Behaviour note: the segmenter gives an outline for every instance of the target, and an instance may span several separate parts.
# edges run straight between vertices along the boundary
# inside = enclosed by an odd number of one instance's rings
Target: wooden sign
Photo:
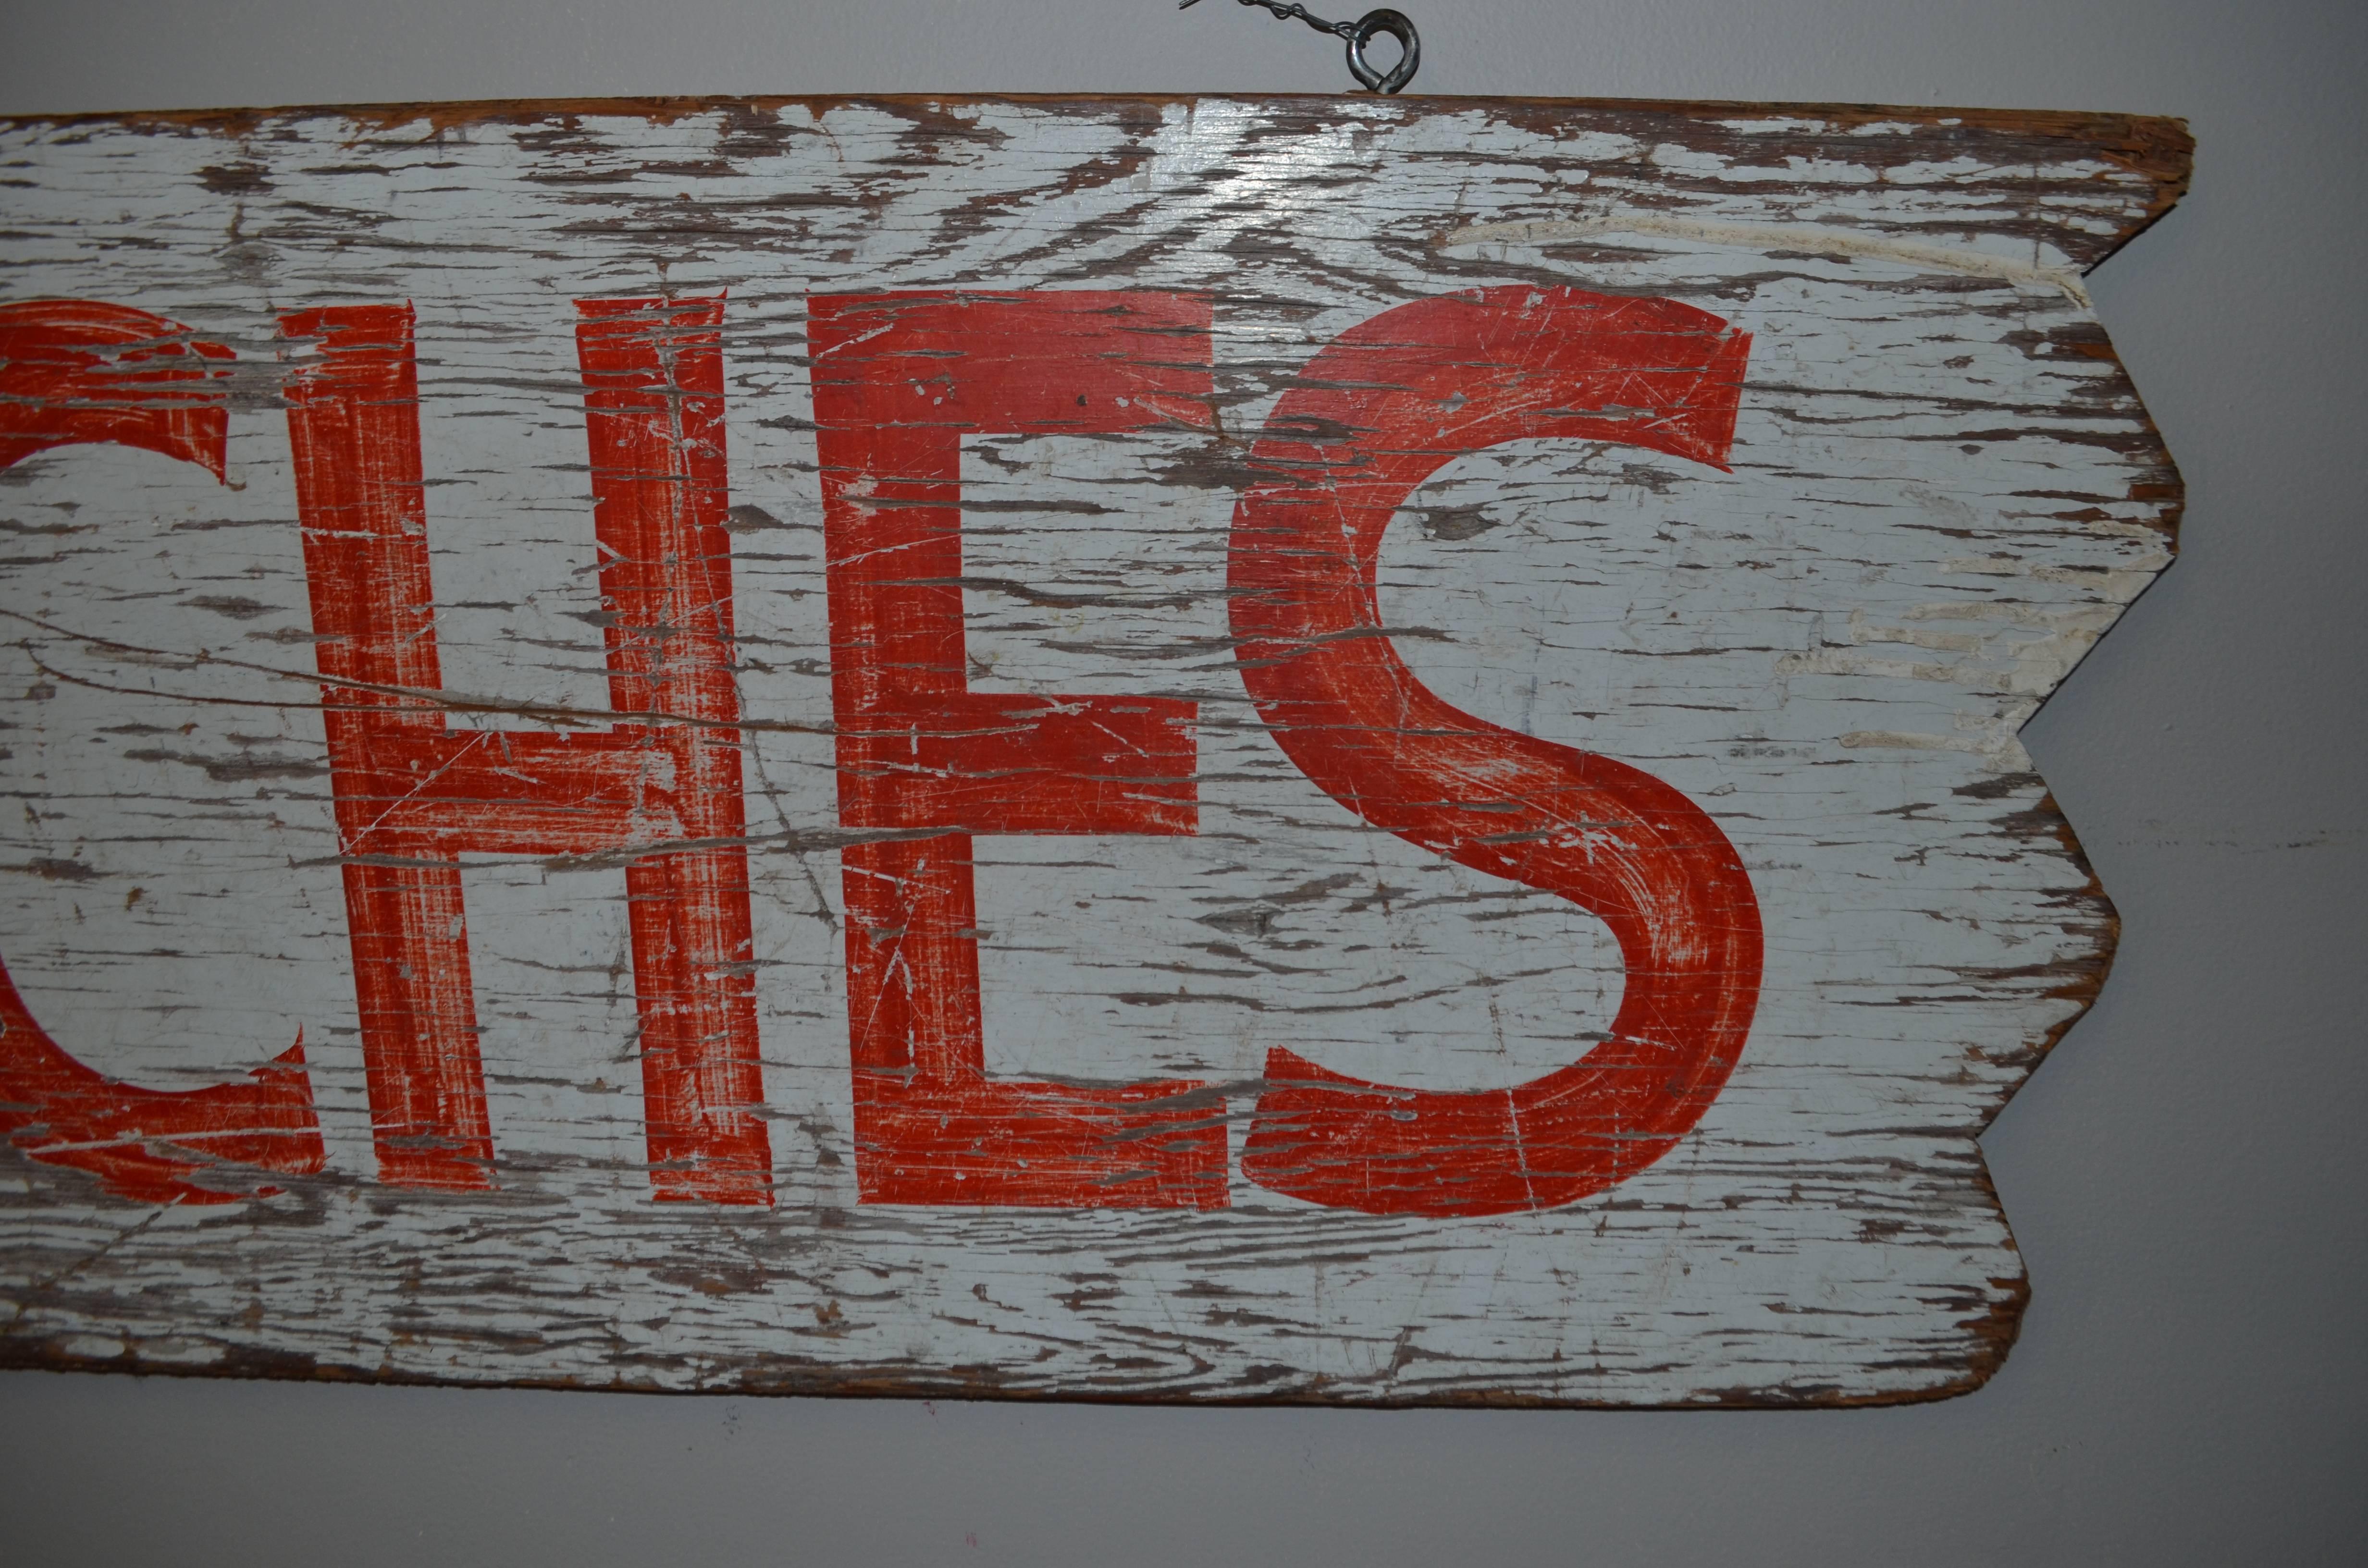
[[[0,779],[1,1364],[257,1375],[659,1389],[1413,1403],[1850,1403],[1934,1397],[1978,1385],[2011,1343],[2027,1287],[1975,1138],[2101,983],[2114,919],[2016,730],[2170,557],[2179,480],[2091,312],[2079,278],[2177,199],[2190,146],[2176,122],[2101,116],[1462,99],[982,98],[542,103],[0,123]]]

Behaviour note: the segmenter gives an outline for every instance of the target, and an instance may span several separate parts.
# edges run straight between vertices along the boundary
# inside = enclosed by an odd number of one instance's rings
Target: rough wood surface
[[[179,337],[85,313],[98,382],[10,381],[0,404],[0,950],[16,994],[0,1016],[0,1365],[621,1388],[1397,1403],[1790,1404],[1929,1399],[1979,1385],[2008,1350],[2028,1290],[1975,1138],[2102,983],[2114,917],[2015,733],[2172,553],[2180,483],[2078,282],[2183,190],[2190,143],[2176,122],[2090,115],[1527,100],[1109,98],[576,101],[0,122],[0,310],[21,325],[75,300],[165,319]],[[1373,575],[1366,608],[1293,540],[1311,484]],[[1396,723],[1319,722],[1307,670],[1417,704]],[[1619,330],[1677,357],[1616,395],[1576,350]],[[894,411],[934,355],[962,417]],[[1410,780],[1458,744],[1466,787],[1427,800]],[[1125,732],[1129,759],[1076,762],[1092,724]],[[116,434],[41,437],[69,403]],[[1587,880],[1644,866],[1634,898]]]

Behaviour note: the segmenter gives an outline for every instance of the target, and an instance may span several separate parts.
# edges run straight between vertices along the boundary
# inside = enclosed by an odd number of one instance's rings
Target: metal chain
[[[1282,0],[1238,0],[1245,6],[1262,6],[1279,19],[1299,19],[1316,30],[1346,40],[1349,68],[1353,77],[1365,88],[1386,95],[1397,93],[1412,80],[1419,65],[1419,39],[1412,21],[1399,12],[1385,8],[1370,11],[1354,22],[1330,22],[1314,15],[1302,5]],[[1401,59],[1385,73],[1374,68],[1364,60],[1364,48],[1376,34],[1388,33],[1403,46]],[[1190,7],[1198,0],[1179,0],[1178,9]]]

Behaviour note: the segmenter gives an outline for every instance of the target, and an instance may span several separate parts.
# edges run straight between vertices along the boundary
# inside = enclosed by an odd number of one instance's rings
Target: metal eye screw
[[[1419,40],[1416,28],[1409,18],[1395,9],[1381,8],[1369,12],[1346,31],[1348,65],[1352,74],[1365,88],[1387,95],[1395,95],[1411,82],[1419,65]],[[1365,61],[1363,51],[1366,44],[1376,33],[1387,33],[1402,44],[1402,57],[1387,73],[1377,72]]]
[[[1354,22],[1329,22],[1312,14],[1302,5],[1276,0],[1238,0],[1244,6],[1263,6],[1279,19],[1299,19],[1316,30],[1346,40],[1348,67],[1360,86],[1385,95],[1394,95],[1409,84],[1419,67],[1419,38],[1412,20],[1395,9],[1374,9]],[[1387,33],[1402,45],[1402,58],[1385,73],[1375,69],[1364,59],[1364,48],[1375,35]],[[1187,8],[1198,0],[1179,0],[1178,9]]]

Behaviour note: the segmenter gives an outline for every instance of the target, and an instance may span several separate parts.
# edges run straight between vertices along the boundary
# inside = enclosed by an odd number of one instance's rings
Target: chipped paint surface
[[[1979,1384],[2009,1345],[2027,1290],[1975,1137],[2101,983],[2113,918],[2015,733],[2172,554],[2179,483],[2077,279],[2178,196],[2186,143],[2167,121],[1726,106],[1121,98],[529,106],[0,123],[0,333],[69,299],[118,307],[97,380],[0,404],[0,922],[2,1363],[617,1387],[1402,1403],[1800,1403],[1926,1398]],[[1658,341],[1700,338],[1692,392],[1629,354],[1617,395],[1577,349],[1648,315]]]

